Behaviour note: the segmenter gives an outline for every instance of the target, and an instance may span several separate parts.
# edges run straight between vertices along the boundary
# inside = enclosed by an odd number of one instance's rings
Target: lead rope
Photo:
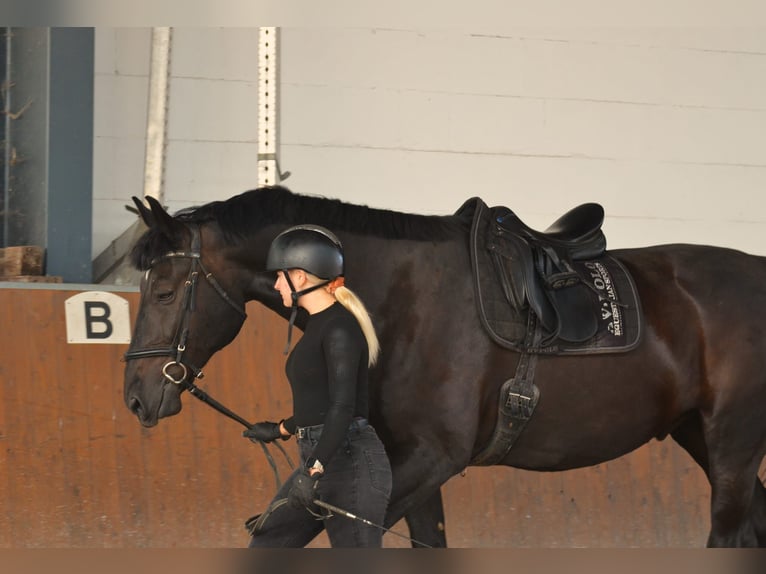
[[[193,381],[185,380],[184,385],[189,393],[218,412],[239,423],[249,429],[253,426],[250,422],[235,413],[194,384]],[[281,488],[282,483],[276,463],[265,443],[256,439],[250,438],[251,442],[257,442],[261,447],[274,473],[277,489]],[[291,470],[295,468],[295,466],[289,455],[279,443],[275,442],[273,444],[281,451]]]

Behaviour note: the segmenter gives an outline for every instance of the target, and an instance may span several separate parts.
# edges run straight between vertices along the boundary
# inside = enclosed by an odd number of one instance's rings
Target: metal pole
[[[10,112],[12,108],[11,71],[11,55],[12,45],[11,41],[13,32],[11,27],[7,27],[2,29],[4,37],[0,39],[3,43],[3,49],[0,53],[4,56],[2,64],[3,73],[0,79],[0,90],[2,90],[3,113],[3,162],[2,201],[0,205],[0,211],[2,236],[0,240],[0,246],[4,247],[9,245],[9,222],[10,168],[12,143],[10,137],[10,125],[11,121]]]
[[[164,166],[166,143],[171,46],[172,38],[172,28],[166,27],[152,28],[151,64],[149,82],[149,96],[147,117],[145,167],[144,174],[144,196],[152,196],[162,203],[163,198]]]
[[[279,138],[278,113],[279,100],[278,95],[279,86],[278,80],[279,29],[275,27],[260,27],[259,32],[258,63],[258,178],[258,187],[280,184],[281,177],[278,161]]]

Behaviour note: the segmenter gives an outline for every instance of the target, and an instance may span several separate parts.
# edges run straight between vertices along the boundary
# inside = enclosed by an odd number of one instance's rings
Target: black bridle
[[[190,250],[170,252],[151,261],[148,271],[149,274],[153,266],[162,261],[177,258],[186,258],[191,260],[191,266],[184,287],[184,294],[181,306],[181,316],[172,343],[167,347],[136,349],[131,346],[123,357],[123,361],[157,357],[172,357],[162,368],[162,375],[167,381],[178,386],[222,414],[248,428],[253,427],[251,423],[211,397],[194,383],[194,379],[201,379],[205,376],[202,370],[183,360],[190,329],[189,324],[196,305],[196,292],[200,275],[210,284],[221,298],[227,303],[245,320],[247,315],[243,304],[238,303],[228,294],[203,263],[201,256],[201,242],[199,226],[190,226],[191,238]],[[276,465],[265,444],[259,441],[269,463],[273,470],[278,487],[281,483]],[[281,445],[274,443],[282,452],[291,468],[295,467]],[[169,369],[179,367],[182,375],[176,379]]]
[[[244,320],[247,316],[243,305],[238,303],[232,299],[205,266],[201,258],[201,244],[199,226],[189,227],[192,236],[190,250],[170,252],[151,261],[148,272],[149,274],[153,266],[162,261],[177,258],[186,258],[191,260],[191,266],[184,287],[184,294],[181,307],[182,314],[171,345],[167,347],[140,349],[129,348],[124,356],[124,360],[129,360],[163,356],[174,357],[162,367],[162,375],[169,381],[177,385],[183,386],[189,390],[194,387],[193,382],[189,380],[189,373],[193,374],[194,378],[200,379],[205,376],[200,369],[184,361],[183,359],[189,334],[189,325],[191,317],[195,309],[196,299],[196,291],[201,273],[222,299],[232,307]],[[181,374],[180,378],[175,379],[169,369],[174,367],[181,367]]]

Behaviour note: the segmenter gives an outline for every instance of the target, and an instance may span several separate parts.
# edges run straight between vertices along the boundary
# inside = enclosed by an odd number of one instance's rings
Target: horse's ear
[[[162,206],[157,199],[151,196],[146,196],[146,201],[148,202],[151,209],[150,217],[154,227],[156,227],[166,235],[170,237],[174,236],[179,227],[179,225],[167,211]]]
[[[139,215],[147,227],[152,227],[154,223],[154,218],[151,212],[138,197],[134,196],[133,195],[132,199],[136,206],[138,211]]]

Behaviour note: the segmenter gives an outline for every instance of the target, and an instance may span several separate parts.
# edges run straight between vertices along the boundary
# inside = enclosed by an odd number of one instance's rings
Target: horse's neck
[[[228,259],[228,264],[240,270],[245,302],[256,301],[283,317],[288,319],[291,309],[284,307],[280,294],[274,289],[275,276],[264,269],[265,251],[262,245],[264,241],[257,238],[249,238],[230,251]],[[303,323],[299,314],[299,320],[295,323],[301,328]]]

